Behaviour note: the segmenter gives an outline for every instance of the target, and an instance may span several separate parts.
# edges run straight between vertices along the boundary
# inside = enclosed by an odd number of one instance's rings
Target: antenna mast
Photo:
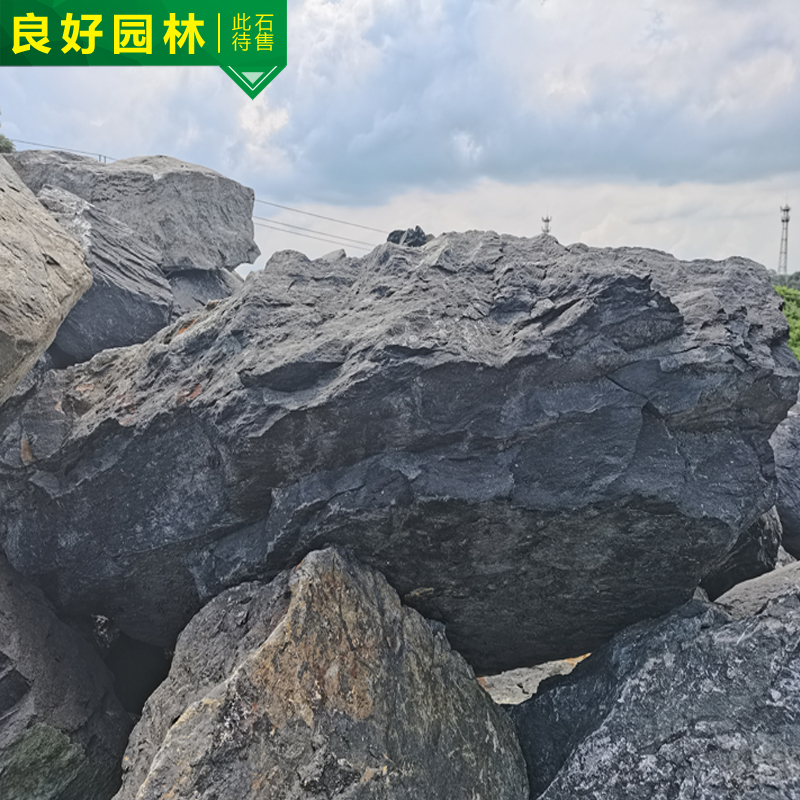
[[[546,235],[550,235],[550,223],[553,219],[548,215],[543,217],[542,218],[542,233]]]
[[[781,238],[778,271],[778,276],[786,276],[788,271],[788,226],[790,218],[790,208],[787,204],[781,208],[782,233]]]

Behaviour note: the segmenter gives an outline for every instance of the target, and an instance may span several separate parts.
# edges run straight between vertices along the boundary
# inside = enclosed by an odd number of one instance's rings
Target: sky
[[[593,246],[648,246],[688,259],[743,255],[776,269],[780,242],[780,206],[796,204],[795,219],[800,220],[800,23],[795,0],[577,0],[288,0],[288,67],[253,101],[220,70],[212,67],[136,68],[0,68],[0,122],[7,137],[105,154],[117,158],[158,152],[208,166],[253,188],[259,199],[375,229],[356,228],[258,203],[255,213],[275,224],[287,223],[313,230],[324,242],[258,225],[259,266],[277,249],[294,248],[314,257],[336,249],[339,236],[349,254],[359,255],[393,229],[419,225],[429,233],[482,228],[520,235],[537,235],[543,214],[552,216],[552,233],[564,244],[580,241]],[[793,220],[789,234],[789,272],[800,271],[800,235]]]

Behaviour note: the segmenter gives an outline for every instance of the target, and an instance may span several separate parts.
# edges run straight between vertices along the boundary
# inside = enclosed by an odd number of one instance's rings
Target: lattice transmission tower
[[[542,217],[542,233],[548,235],[550,234],[550,223],[552,220],[552,216],[546,215],[548,216]]]
[[[781,208],[781,214],[782,228],[778,269],[779,276],[786,276],[788,272],[788,228],[790,217],[790,208],[787,204]]]

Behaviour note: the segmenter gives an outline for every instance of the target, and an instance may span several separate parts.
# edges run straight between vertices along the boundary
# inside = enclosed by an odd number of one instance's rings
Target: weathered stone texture
[[[88,157],[57,151],[28,150],[5,156],[31,190],[37,193],[48,184],[71,192],[125,223],[161,253],[160,263],[165,272],[176,270],[233,268],[245,262],[253,262],[260,252],[253,238],[252,213],[255,195],[252,190],[209,169],[166,156],[142,156],[104,163]]]
[[[4,402],[52,342],[59,326],[74,305],[91,284],[91,275],[79,245],[44,209],[6,162],[0,157],[0,405]]]
[[[160,253],[129,227],[81,198],[62,189],[45,186],[37,197],[54,218],[81,243],[93,278],[92,286],[77,303],[60,327],[52,347],[52,354],[59,367],[87,360],[104,349],[127,346],[145,341],[171,321],[173,298],[171,289],[159,266]]]
[[[528,764],[532,799],[561,800],[588,797],[610,800],[733,800],[786,800],[800,796],[800,613],[800,584],[795,583],[793,592],[780,592],[762,604],[757,615],[734,619],[717,609],[695,600],[660,620],[639,624],[623,632],[566,677],[543,684],[534,699],[510,708]],[[772,572],[747,583],[768,582]]]
[[[796,403],[789,411],[785,419],[779,424],[770,440],[774,453],[777,482],[777,490],[776,507],[780,517],[783,531],[782,544],[785,549],[796,558],[800,558],[800,403]]]
[[[486,673],[586,653],[634,621],[666,612],[689,598],[702,577],[721,564],[741,534],[774,503],[774,475],[768,437],[796,397],[800,367],[786,345],[787,325],[763,267],[742,259],[685,263],[653,250],[562,247],[551,236],[528,239],[471,232],[443,236],[416,248],[386,244],[362,258],[310,261],[296,252],[279,253],[234,297],[179,321],[145,343],[44,378],[0,417],[0,543],[16,567],[28,575],[55,575],[48,588],[60,609],[107,615],[134,639],[168,646],[203,602],[240,581],[272,577],[311,550],[338,543],[384,574],[410,605],[447,624],[448,638],[479,672]]]
[[[111,676],[91,647],[73,631],[59,622],[39,590],[12,570],[0,555],[0,800],[106,800],[119,787],[120,761],[132,723],[113,694]]]
[[[238,800],[321,798],[403,800],[470,798],[477,800],[524,800],[527,796],[525,768],[511,723],[479,686],[470,668],[449,646],[440,626],[430,626],[417,612],[404,607],[385,579],[333,550],[312,553],[292,573],[283,573],[269,585],[248,583],[227,591],[207,605],[180,636],[170,675],[148,702],[125,755],[125,779],[116,800],[187,800],[199,797],[234,797]]]

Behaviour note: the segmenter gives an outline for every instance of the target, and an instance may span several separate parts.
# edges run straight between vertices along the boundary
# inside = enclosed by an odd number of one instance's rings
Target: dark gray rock
[[[186,800],[203,796],[255,800],[262,797],[409,800],[456,798],[526,800],[528,791],[524,764],[511,723],[480,687],[466,662],[451,650],[441,626],[428,624],[418,613],[404,606],[383,577],[332,550],[312,552],[292,573],[282,573],[271,584],[245,584],[225,592],[206,606],[180,635],[170,675],[149,700],[126,753],[123,787],[115,800]]]
[[[778,562],[778,557],[782,536],[782,526],[777,510],[773,507],[742,533],[723,563],[703,579],[701,585],[710,599],[714,600],[737,584],[773,570]]]
[[[418,247],[422,246],[434,238],[432,235],[427,235],[418,224],[414,229],[411,228],[404,230],[399,229],[391,232],[387,238],[387,242],[410,247]]]
[[[92,286],[80,299],[60,327],[51,349],[55,365],[61,367],[87,360],[104,349],[127,346],[145,341],[171,321],[173,300],[172,291],[159,266],[160,253],[126,225],[81,198],[62,189],[46,186],[39,193],[38,198],[56,220],[81,243],[93,278]]]
[[[0,800],[101,800],[111,797],[119,786],[120,762],[132,723],[112,693],[112,677],[90,646],[58,620],[39,590],[12,570],[0,555]]]
[[[363,258],[313,262],[294,252],[278,253],[235,297],[181,320],[140,346],[98,355],[90,362],[47,376],[0,414],[0,543],[18,570],[47,578],[46,589],[61,610],[106,615],[133,639],[167,647],[200,606],[225,588],[253,578],[269,579],[313,549],[338,543],[384,574],[405,600],[430,618],[445,621],[451,642],[481,674],[590,652],[622,627],[680,605],[775,498],[769,435],[797,395],[799,365],[786,346],[787,325],[763,267],[742,259],[685,263],[653,250],[564,248],[551,237],[528,239],[473,232],[443,236],[417,249],[385,244]]]
[[[253,237],[254,231],[252,217],[254,194],[252,190],[209,169],[165,156],[144,156],[104,163],[88,157],[58,151],[29,150],[7,155],[6,159],[35,194],[48,184],[71,192],[125,223],[161,253],[160,264],[165,273],[190,269],[232,269],[245,262],[253,262],[260,253]]]
[[[775,467],[777,478],[777,490],[776,507],[780,517],[783,531],[782,544],[786,551],[796,558],[800,558],[800,402],[790,409],[785,420],[780,423],[771,438],[770,443],[774,451]]]
[[[79,244],[45,210],[5,161],[0,157],[0,288],[0,405],[8,398],[52,342],[61,323],[78,300],[91,284],[92,277]]]
[[[226,270],[187,270],[169,274],[169,282],[174,299],[173,318],[195,311],[205,306],[208,302],[226,298],[237,293],[242,287],[243,281],[237,274]]]
[[[800,588],[768,601],[757,616],[736,620],[719,610],[695,600],[663,619],[639,624],[623,632],[566,676],[543,683],[532,700],[510,708],[527,761],[532,798],[563,800],[585,797],[619,800],[661,798],[673,800],[789,800],[800,795]],[[748,583],[769,580],[768,574]]]

